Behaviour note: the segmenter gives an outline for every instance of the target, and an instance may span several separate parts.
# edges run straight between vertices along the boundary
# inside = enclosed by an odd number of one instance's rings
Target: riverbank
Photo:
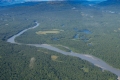
[[[117,69],[112,67],[106,63],[102,60],[98,58],[91,55],[87,55],[73,52],[66,52],[57,48],[52,46],[48,44],[24,44],[27,45],[32,46],[45,48],[59,53],[66,55],[75,56],[73,57],[78,57],[91,63],[95,65],[95,66],[99,65],[100,68],[111,72],[117,75],[118,76],[120,76],[120,70]],[[33,29],[39,26],[39,24],[37,21],[36,24],[34,27],[26,29],[15,35],[8,39],[7,42],[14,44],[19,44],[17,45],[21,44],[23,43],[15,42],[15,38],[21,35],[28,30]],[[119,77],[118,78],[119,80]]]

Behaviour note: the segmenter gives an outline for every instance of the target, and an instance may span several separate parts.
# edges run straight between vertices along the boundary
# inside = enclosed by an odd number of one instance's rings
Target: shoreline
[[[117,75],[118,76],[118,80],[120,80],[120,76],[119,78],[120,74],[120,70],[119,70],[115,68],[114,68],[102,60],[98,58],[91,55],[86,54],[82,54],[73,52],[66,52],[57,48],[57,47],[52,46],[48,44],[24,44],[27,45],[32,46],[45,48],[51,50],[62,54],[71,56],[78,57],[91,63],[100,68],[104,70],[110,71],[112,73]],[[39,26],[40,25],[37,21],[36,23],[35,21],[36,25],[30,28],[22,30],[22,31],[15,35],[14,35],[7,40],[7,42],[14,44],[22,45],[21,44],[23,43],[15,42],[15,38],[21,35],[25,32],[31,29],[33,29]]]

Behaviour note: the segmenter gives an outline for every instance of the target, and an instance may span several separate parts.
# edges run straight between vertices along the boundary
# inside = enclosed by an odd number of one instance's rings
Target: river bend
[[[51,50],[62,54],[67,55],[78,57],[89,62],[102,69],[105,70],[109,71],[115,74],[119,77],[120,77],[120,70],[112,67],[113,66],[108,65],[107,63],[100,59],[91,55],[86,54],[82,54],[73,52],[66,52],[57,48],[52,46],[48,44],[24,44],[27,45],[32,46],[45,48]],[[21,35],[25,32],[31,29],[33,29],[39,26],[39,24],[40,23],[36,22],[36,25],[30,28],[26,29],[25,29],[19,33],[13,36],[7,40],[7,42],[20,45],[21,44],[23,43],[15,42],[15,38]]]

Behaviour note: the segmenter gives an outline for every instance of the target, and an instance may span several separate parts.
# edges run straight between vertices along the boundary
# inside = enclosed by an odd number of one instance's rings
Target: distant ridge
[[[6,6],[16,4],[20,3],[24,3],[24,0],[0,0],[0,6]]]
[[[102,6],[111,5],[111,4],[114,5],[119,5],[120,4],[120,0],[109,0],[105,1],[98,4]]]
[[[43,1],[50,1],[48,2],[54,1],[64,1],[68,2],[72,4],[75,3],[79,3],[84,2],[84,4],[93,4],[100,3],[102,5],[106,5],[118,2],[120,2],[120,0],[109,0],[105,1],[103,0],[103,3],[102,1],[101,3],[102,0],[0,0],[0,6],[6,6],[15,4],[19,4],[29,2],[35,2],[40,1],[38,2]],[[55,2],[51,2],[53,3]]]

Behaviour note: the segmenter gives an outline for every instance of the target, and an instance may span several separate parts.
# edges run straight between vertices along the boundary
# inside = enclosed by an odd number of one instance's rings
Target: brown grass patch
[[[51,58],[53,61],[57,61],[56,60],[58,57],[59,56],[53,55],[52,54]]]
[[[43,35],[50,34],[57,34],[61,32],[59,31],[39,31],[35,33],[39,35],[40,34],[45,34]]]
[[[33,56],[30,60],[29,68],[32,69],[34,66],[35,60],[36,60]]]
[[[57,34],[61,32],[61,31],[65,31],[64,30],[54,29],[46,31],[39,31],[35,33],[39,35],[41,34],[45,34],[43,35],[50,34]]]

